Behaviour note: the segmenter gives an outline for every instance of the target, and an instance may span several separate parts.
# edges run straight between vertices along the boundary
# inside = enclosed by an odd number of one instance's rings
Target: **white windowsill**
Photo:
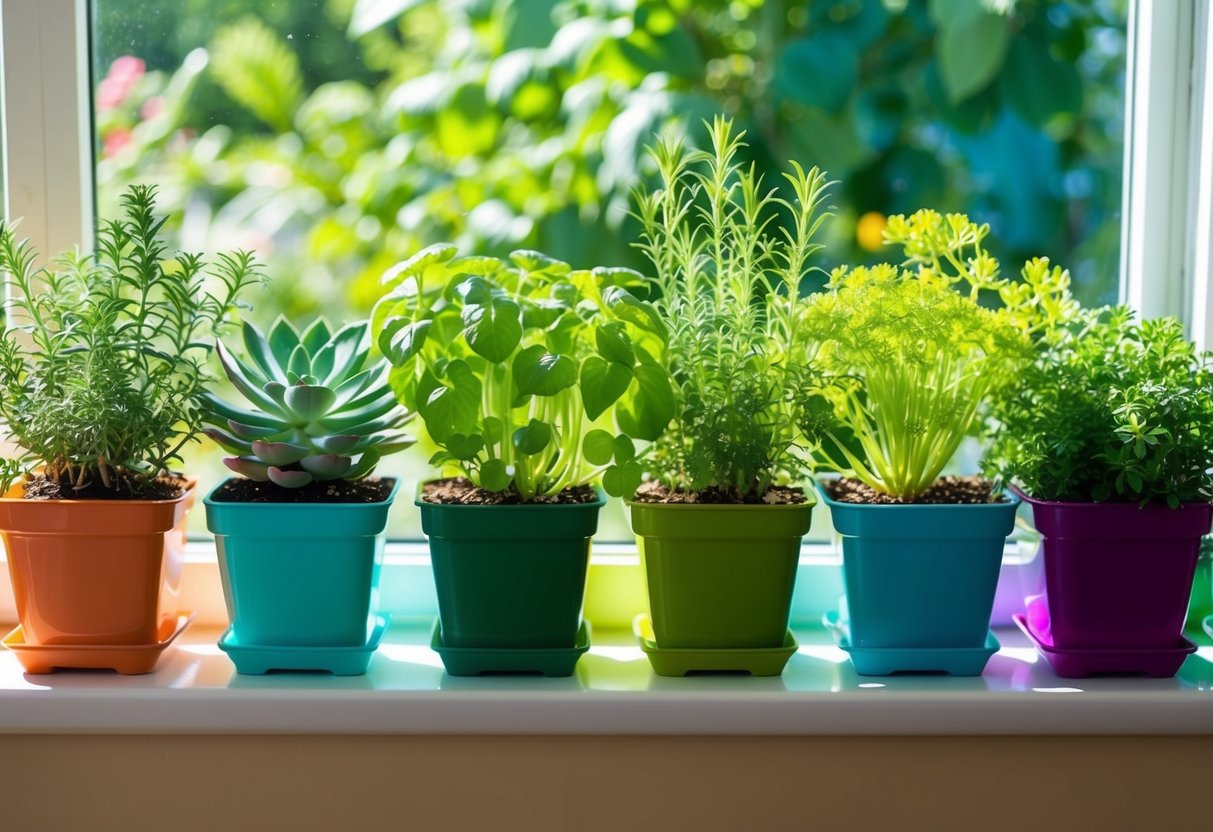
[[[194,626],[164,658],[154,675],[125,678],[104,672],[25,676],[12,653],[0,655],[0,733],[584,734],[740,735],[913,734],[1213,734],[1213,647],[1201,647],[1174,679],[1057,679],[1017,631],[999,630],[1003,646],[981,677],[859,677],[822,629],[803,629],[797,633],[801,646],[781,677],[705,676],[677,679],[654,676],[642,652],[624,632],[596,634],[594,645],[569,678],[515,677],[454,678],[444,674],[439,657],[428,648],[428,623],[417,621],[392,626],[364,678],[305,675],[240,676],[216,645],[219,629]]]

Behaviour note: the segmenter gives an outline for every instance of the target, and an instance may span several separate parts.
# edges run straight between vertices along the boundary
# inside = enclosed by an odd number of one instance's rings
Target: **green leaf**
[[[291,131],[295,113],[303,97],[303,83],[299,59],[283,37],[254,16],[248,15],[232,25],[225,26],[216,33],[210,47],[210,73],[227,95],[276,131],[284,133]]]
[[[512,366],[514,380],[519,392],[526,395],[551,396],[575,384],[577,380],[577,371],[573,361],[566,356],[549,354],[543,345],[534,345],[520,352],[515,356]]]
[[[603,301],[616,316],[644,330],[656,334],[664,341],[667,336],[667,330],[660,316],[651,304],[641,301],[622,287],[612,286],[603,291]]]
[[[675,413],[676,400],[668,375],[661,366],[653,364],[640,364],[635,369],[635,382],[615,407],[616,419],[621,429],[629,436],[648,441],[656,440],[664,431]]]
[[[347,34],[352,38],[357,38],[395,19],[408,10],[421,4],[424,0],[357,0],[351,14]]]
[[[1006,21],[998,15],[986,13],[969,20],[963,20],[945,27],[937,38],[935,48],[943,81],[950,100],[954,103],[962,101],[987,86],[997,75],[1007,53],[1009,34]]]
[[[618,362],[628,367],[634,366],[636,360],[635,353],[625,325],[619,322],[609,322],[597,328],[595,332],[596,346],[601,356],[609,361]]]
[[[481,464],[479,471],[479,485],[489,491],[498,492],[504,491],[509,488],[512,478],[504,462],[499,459],[490,459]]]
[[[617,362],[609,362],[597,356],[591,355],[583,361],[580,373],[580,389],[584,408],[589,419],[594,420],[614,404],[627,390],[633,378],[633,369]]]
[[[278,364],[285,370],[293,351],[300,343],[299,334],[285,317],[279,316],[270,330],[268,341],[273,355]]]
[[[391,318],[385,324],[378,341],[380,350],[390,363],[397,367],[406,363],[422,349],[434,321],[428,319],[411,323],[403,318]]]
[[[322,348],[332,339],[332,333],[324,318],[317,318],[304,332],[300,338],[300,342],[306,349],[310,356],[317,356]]]
[[[448,437],[444,444],[446,451],[455,459],[465,461],[474,459],[484,446],[484,438],[476,433],[470,436],[459,433],[455,433]]]
[[[242,334],[246,353],[252,361],[260,370],[266,380],[285,380],[285,370],[278,363],[268,342],[259,330],[246,320],[242,326]]]
[[[285,404],[304,424],[320,418],[327,414],[334,402],[336,397],[333,390],[324,386],[300,385],[293,385],[285,389]]]
[[[534,455],[544,450],[552,440],[553,432],[551,425],[536,419],[531,419],[527,425],[516,430],[512,437],[513,445],[518,452],[528,455]]]
[[[614,438],[613,443],[613,450],[615,459],[621,463],[631,462],[635,457],[636,453],[634,443],[627,435],[621,434]]]
[[[582,448],[586,461],[593,465],[599,466],[609,464],[614,456],[614,439],[609,432],[599,429],[594,429],[587,433],[582,444]]]
[[[787,43],[780,55],[775,72],[775,87],[782,95],[810,106],[815,106],[832,113],[839,113],[846,107],[856,83],[858,72],[858,52],[847,39],[837,34],[827,31]]]
[[[456,360],[447,365],[445,383],[440,383],[427,397],[419,411],[432,438],[440,444],[456,433],[470,434],[474,432],[481,401],[481,382],[471,370],[467,363],[461,360]]]
[[[501,363],[511,355],[521,340],[522,330],[519,306],[511,300],[495,298],[486,303],[465,306],[462,312],[464,335],[469,345],[477,354],[494,363]]]
[[[643,471],[639,463],[633,461],[620,465],[611,466],[603,473],[603,489],[612,496],[624,498],[632,496],[640,485],[643,477]]]
[[[482,431],[485,441],[489,445],[495,445],[501,442],[504,435],[505,428],[503,420],[497,417],[491,416],[486,416],[482,422]]]
[[[307,349],[301,342],[292,352],[286,367],[288,375],[288,377],[292,375],[299,378],[309,375],[311,371],[311,359]]]

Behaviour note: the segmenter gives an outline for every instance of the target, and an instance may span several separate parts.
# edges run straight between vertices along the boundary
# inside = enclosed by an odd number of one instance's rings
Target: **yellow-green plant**
[[[814,345],[807,356],[826,372],[819,387],[806,389],[799,423],[806,437],[816,443],[820,466],[857,479],[879,492],[901,499],[914,499],[934,483],[964,440],[983,424],[983,406],[1010,383],[1033,356],[1033,336],[1047,320],[1064,318],[1073,313],[1068,273],[1041,257],[1024,264],[1021,282],[1007,281],[982,243],[990,230],[962,215],[923,210],[909,217],[891,216],[885,233],[886,241],[903,247],[905,264],[834,269],[825,291],[807,300],[801,317]],[[982,304],[987,296],[997,308]]]

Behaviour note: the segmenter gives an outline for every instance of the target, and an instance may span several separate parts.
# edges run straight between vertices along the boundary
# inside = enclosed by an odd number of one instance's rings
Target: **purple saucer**
[[[1099,675],[1144,675],[1157,678],[1173,677],[1187,657],[1197,649],[1194,643],[1182,637],[1175,647],[1167,648],[1111,648],[1091,649],[1054,647],[1036,634],[1021,613],[1013,616],[1014,622],[1034,644],[1040,654],[1049,664],[1057,676],[1064,678],[1081,678]]]

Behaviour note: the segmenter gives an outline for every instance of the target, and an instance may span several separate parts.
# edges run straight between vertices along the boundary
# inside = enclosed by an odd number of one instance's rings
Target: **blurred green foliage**
[[[993,227],[991,254],[1010,263],[1043,254],[1071,266],[1081,300],[1112,301],[1118,277],[1126,0],[441,0],[274,0],[252,4],[232,0],[95,0],[99,208],[111,214],[121,189],[133,181],[155,181],[181,247],[205,250],[252,245],[269,266],[276,297],[259,303],[259,318],[368,310],[384,269],[428,243],[452,238],[465,250],[497,255],[521,247],[535,247],[578,266],[643,264],[629,243],[636,235],[628,191],[647,172],[643,150],[663,124],[679,118],[695,143],[704,141],[702,119],[723,111],[748,131],[749,157],[774,188],[784,159],[823,166],[840,184],[832,196],[840,214],[827,242],[829,264],[875,261],[883,216],[927,207],[964,212]]]

